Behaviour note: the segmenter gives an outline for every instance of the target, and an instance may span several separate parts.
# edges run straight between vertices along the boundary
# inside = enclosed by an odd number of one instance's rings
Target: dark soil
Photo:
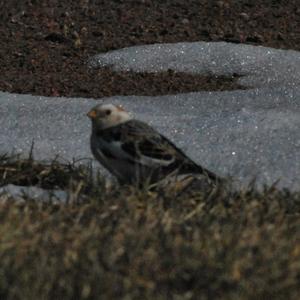
[[[211,0],[123,1],[96,1],[82,0],[78,1],[56,0],[0,0],[0,72],[0,90],[12,92],[54,96],[102,97],[120,94],[153,95],[204,90],[227,90],[241,88],[236,82],[236,78],[217,78],[170,72],[155,74],[116,73],[108,69],[88,70],[86,63],[89,57],[98,53],[129,46],[154,43],[193,41],[223,41],[268,46],[278,48],[300,50],[300,9],[298,0],[258,0],[254,1],[242,0],[215,1]]]

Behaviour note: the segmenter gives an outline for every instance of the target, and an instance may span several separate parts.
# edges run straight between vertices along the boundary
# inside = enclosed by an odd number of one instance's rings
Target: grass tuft
[[[10,183],[28,185],[34,184],[46,188],[62,188],[74,191],[82,181],[82,187],[78,193],[84,196],[85,201],[64,204],[39,202],[28,199],[22,203],[15,201],[0,201],[0,299],[110,299],[114,298],[145,299],[267,299],[273,298],[298,299],[300,291],[300,194],[271,187],[259,192],[251,188],[245,190],[232,192],[224,190],[216,192],[196,190],[187,194],[176,195],[159,191],[141,191],[128,187],[106,188],[101,177],[93,181],[88,168],[53,163],[46,166],[33,161],[15,161],[3,156],[0,161],[0,186]]]

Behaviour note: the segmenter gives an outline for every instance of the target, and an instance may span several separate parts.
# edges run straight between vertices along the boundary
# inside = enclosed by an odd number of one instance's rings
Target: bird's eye
[[[105,116],[106,114],[107,116],[111,114],[111,110],[106,110],[105,112]]]

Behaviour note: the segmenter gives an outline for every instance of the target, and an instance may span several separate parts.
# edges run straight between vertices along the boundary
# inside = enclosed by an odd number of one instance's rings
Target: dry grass
[[[80,192],[86,200],[67,204],[43,203],[28,199],[23,203],[12,201],[0,201],[0,299],[6,299],[206,299],[298,299],[300,289],[300,194],[270,188],[258,193],[252,189],[238,192],[226,192],[222,189],[212,192],[195,191],[188,195],[177,195],[161,192],[140,191],[129,188],[105,189],[101,179],[92,181],[89,170],[68,165],[43,166],[31,161],[15,162],[3,157],[0,164],[0,186],[8,183],[23,184],[25,171],[28,184],[32,178],[38,178],[35,182],[38,186],[50,188],[50,183],[55,187],[72,189],[77,187],[79,182],[83,183]]]

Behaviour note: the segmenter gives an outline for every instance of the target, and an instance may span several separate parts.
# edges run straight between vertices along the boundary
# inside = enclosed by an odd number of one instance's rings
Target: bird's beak
[[[87,115],[89,118],[94,119],[95,119],[97,115],[96,110],[92,109]]]

